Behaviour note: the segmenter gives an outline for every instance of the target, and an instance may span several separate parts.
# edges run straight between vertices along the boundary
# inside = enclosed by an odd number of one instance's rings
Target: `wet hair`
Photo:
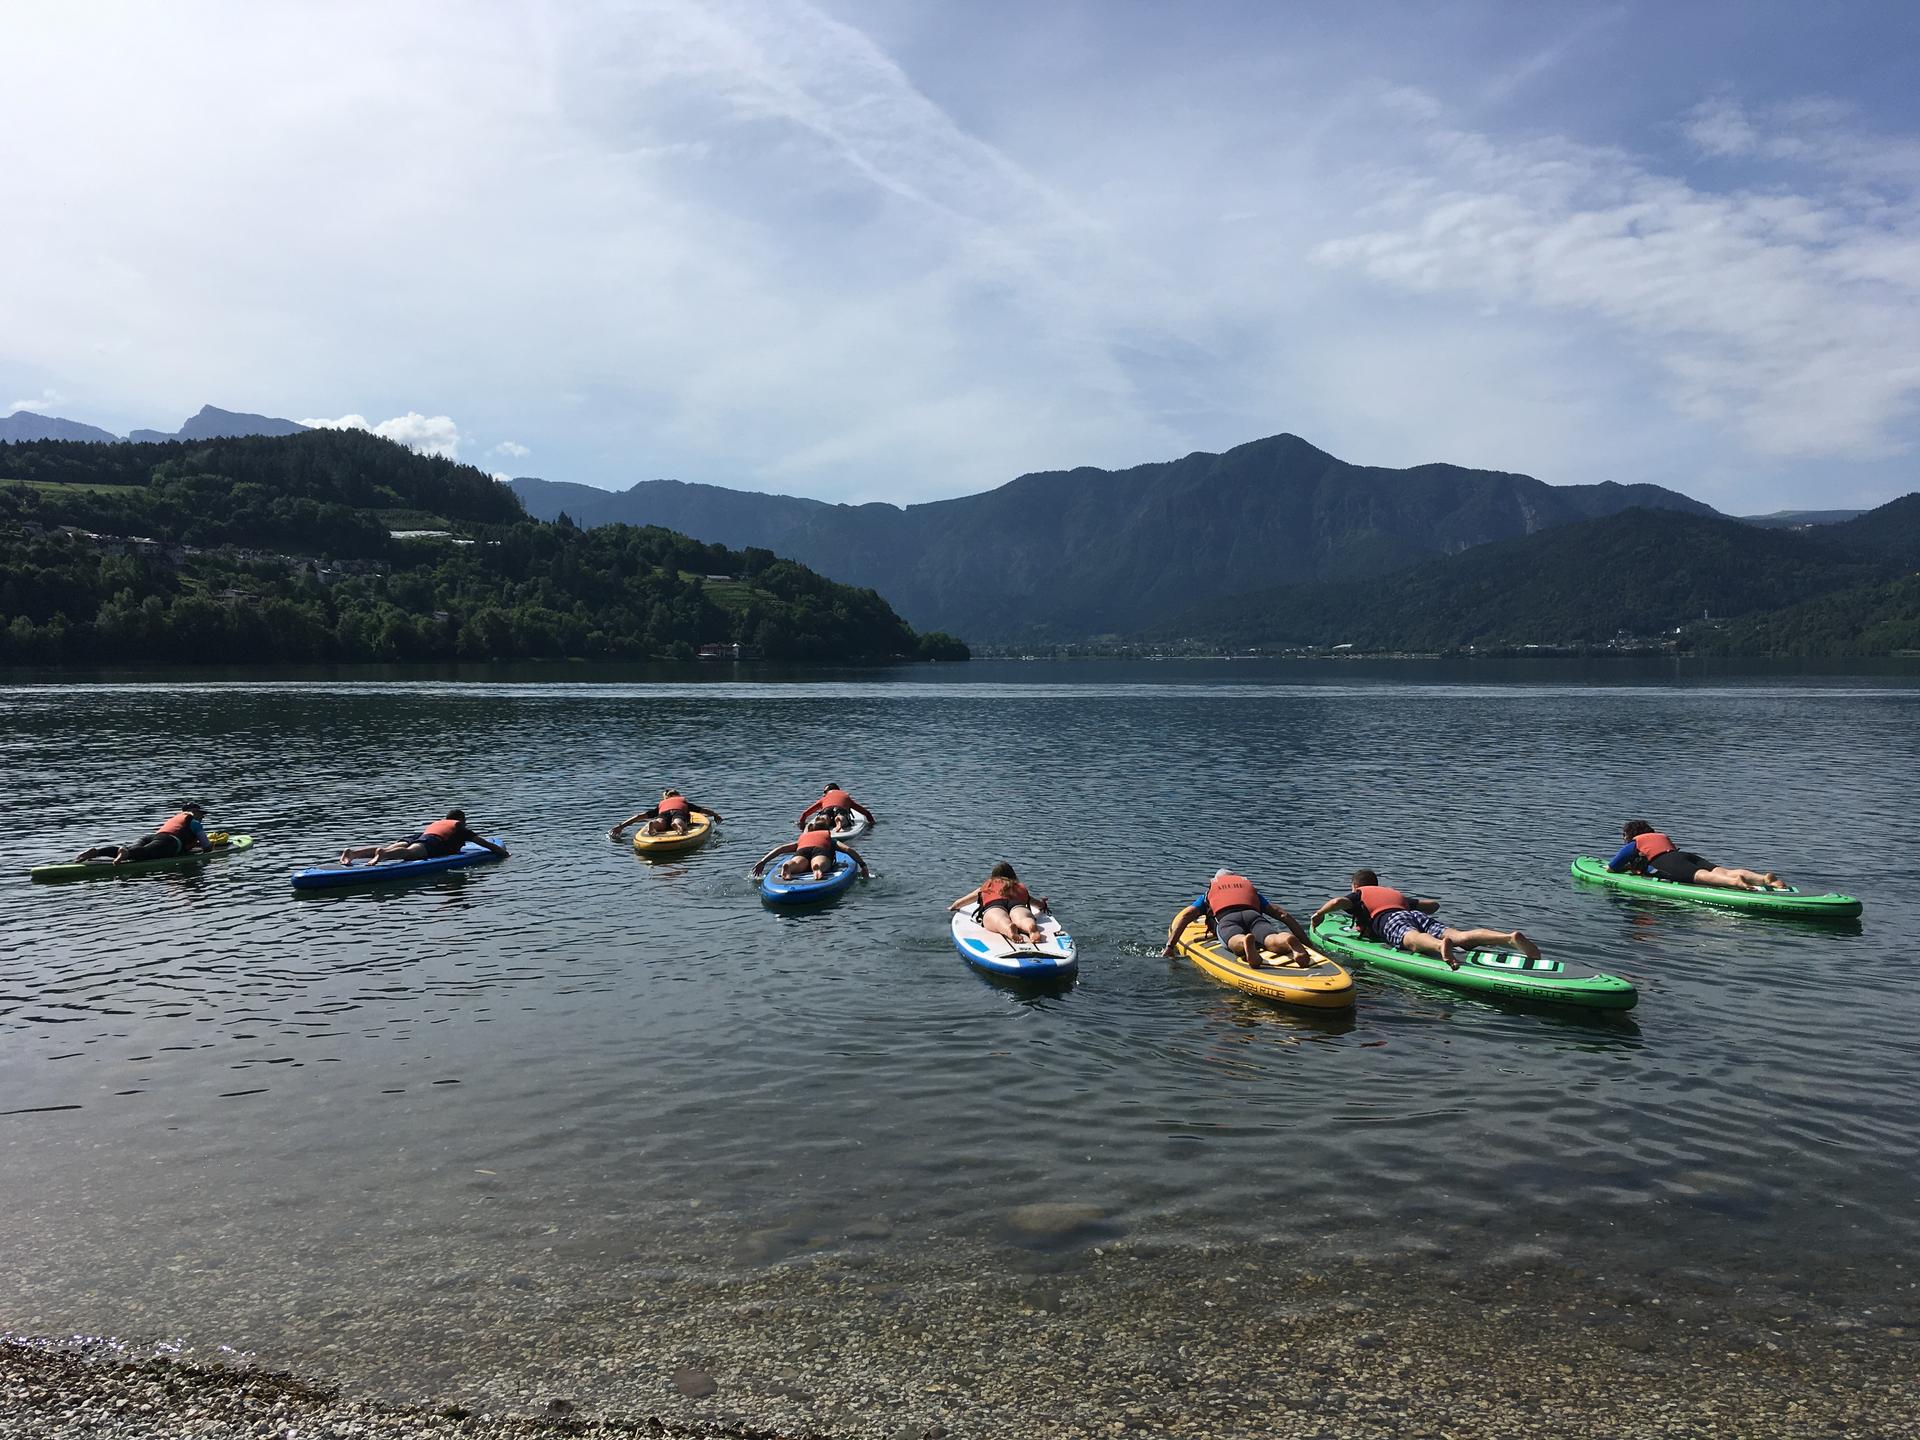
[[[1378,874],[1369,868],[1355,869],[1351,877],[1351,882],[1355,887],[1376,885],[1380,884]]]
[[[1003,861],[994,865],[990,873],[991,877],[1012,880],[1017,880],[1018,876],[1011,864]]]
[[[464,811],[460,809],[452,809],[448,811],[445,819],[463,822],[467,819]]]
[[[841,787],[836,783],[830,782],[823,786],[823,795]]]
[[[1622,824],[1621,832],[1624,839],[1630,840],[1640,835],[1651,833],[1653,828],[1645,819],[1629,819]]]
[[[207,813],[208,806],[200,802],[190,800],[182,803],[182,809],[201,814]]]
[[[662,798],[681,796],[681,792],[678,789],[670,787],[662,790]]]

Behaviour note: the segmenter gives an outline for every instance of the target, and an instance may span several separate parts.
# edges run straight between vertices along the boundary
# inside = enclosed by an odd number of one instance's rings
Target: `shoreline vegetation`
[[[966,646],[948,635],[914,632],[876,592],[838,584],[761,548],[734,551],[655,528],[607,527],[585,532],[568,520],[532,521],[509,490],[483,473],[355,430],[315,430],[296,435],[145,444],[39,441],[0,446],[0,665],[75,666],[557,659],[626,660],[758,657],[797,664],[967,659]]]

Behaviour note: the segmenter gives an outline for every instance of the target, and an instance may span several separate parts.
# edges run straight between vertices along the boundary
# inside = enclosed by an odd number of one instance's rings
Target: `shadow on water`
[[[1579,894],[1601,899],[1643,939],[1656,933],[1665,924],[1673,931],[1709,929],[1729,933],[1747,927],[1776,932],[1797,932],[1812,936],[1861,936],[1864,932],[1863,917],[1758,913],[1704,903],[1623,892],[1596,881],[1573,877],[1571,884]]]
[[[1052,1008],[1047,1002],[1064,999],[1075,987],[1079,979],[1078,969],[1063,976],[1029,978],[988,972],[966,964],[967,971],[987,989],[999,992],[1025,1007],[1042,1010]]]

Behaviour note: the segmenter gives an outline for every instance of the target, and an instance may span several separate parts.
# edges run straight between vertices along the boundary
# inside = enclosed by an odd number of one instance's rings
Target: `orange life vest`
[[[1634,837],[1632,842],[1642,859],[1650,860],[1660,855],[1674,851],[1678,848],[1667,835],[1656,832],[1647,832]]]
[[[997,902],[1004,902],[1010,905],[1030,905],[1031,897],[1028,888],[1021,882],[994,876],[980,886],[979,904],[984,908]]]
[[[1226,911],[1244,908],[1259,908],[1260,902],[1257,890],[1252,881],[1244,876],[1228,875],[1216,878],[1209,886],[1206,897],[1208,910],[1216,916]]]
[[[797,842],[796,851],[803,854],[809,851],[824,851],[830,858],[836,853],[836,846],[831,831],[826,829],[812,829],[802,834]]]
[[[664,797],[658,804],[657,809],[660,815],[664,816],[677,813],[687,812],[690,808],[688,800],[682,796]]]
[[[1369,918],[1391,911],[1415,908],[1407,895],[1394,888],[1377,885],[1364,885],[1356,888],[1360,903]]]
[[[833,789],[824,793],[816,805],[822,808],[849,808],[852,803],[851,795],[843,789]]]
[[[183,811],[174,815],[158,827],[155,833],[177,836],[183,840],[188,836],[196,818],[190,811]]]
[[[426,825],[421,832],[423,835],[440,839],[452,839],[460,832],[463,822],[447,819],[443,819]]]

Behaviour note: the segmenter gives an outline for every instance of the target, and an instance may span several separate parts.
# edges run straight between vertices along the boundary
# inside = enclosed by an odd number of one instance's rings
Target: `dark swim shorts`
[[[1231,938],[1243,935],[1249,936],[1251,945],[1256,949],[1260,948],[1267,937],[1278,932],[1281,927],[1270,917],[1253,907],[1240,907],[1215,916],[1215,930],[1221,945],[1232,953]]]
[[[1674,850],[1658,855],[1647,862],[1647,870],[1658,878],[1681,883],[1691,883],[1697,870],[1715,868],[1711,863],[1696,853]]]
[[[410,843],[420,844],[427,850],[427,858],[441,858],[456,853],[463,848],[463,842],[455,838],[430,835],[423,832],[416,835]]]

